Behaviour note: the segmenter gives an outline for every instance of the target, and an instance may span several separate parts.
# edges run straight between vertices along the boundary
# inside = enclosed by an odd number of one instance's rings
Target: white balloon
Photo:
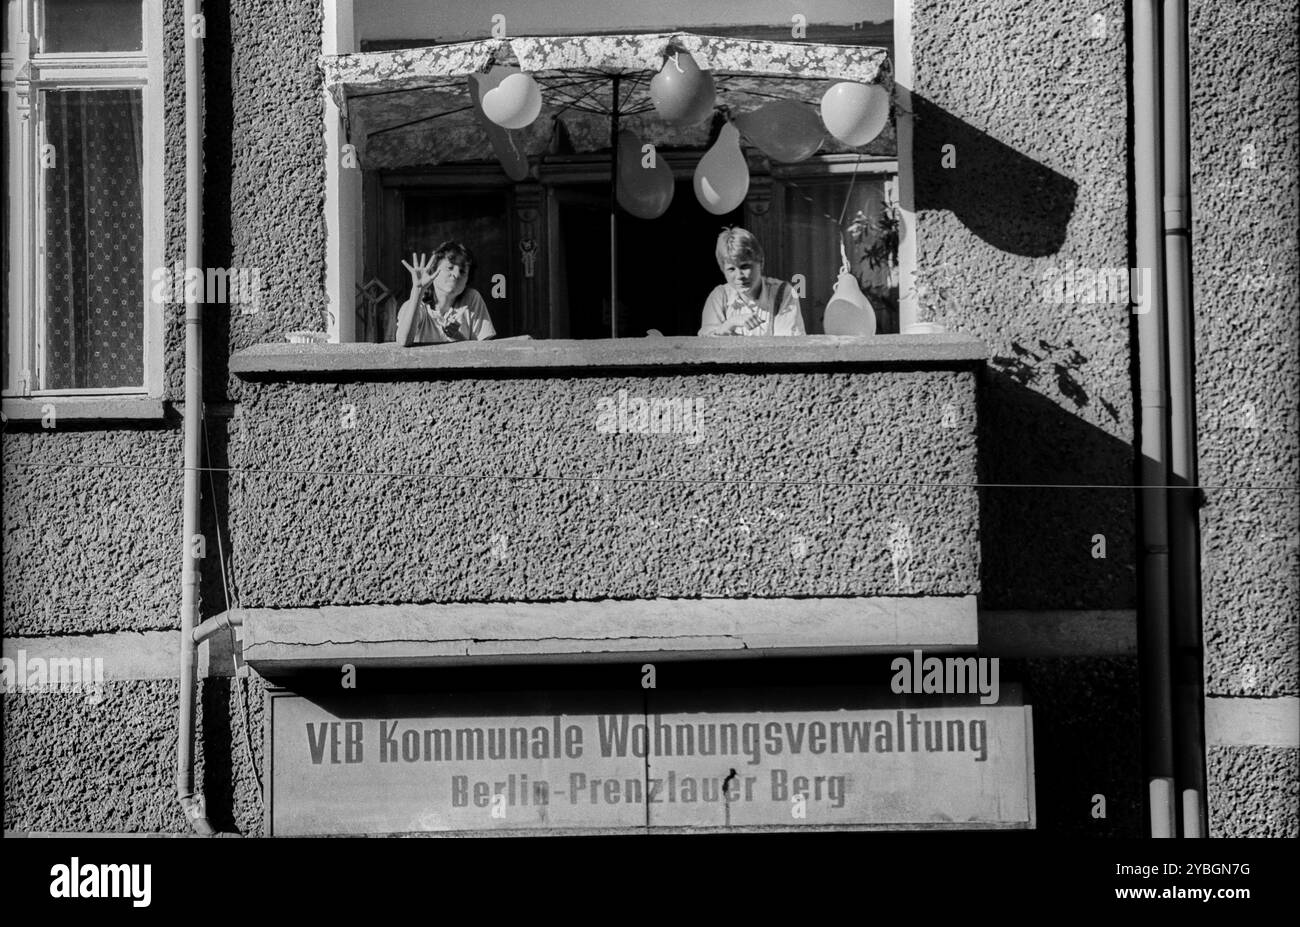
[[[821,106],[821,117],[828,131],[836,138],[847,145],[854,147],[866,145],[880,134],[889,118],[890,94],[878,84],[866,85],[853,82],[841,82],[832,86],[823,96]]]
[[[468,82],[469,90],[479,122],[488,136],[494,152],[506,175],[517,182],[525,179],[529,172],[529,163],[525,150],[511,140],[510,132],[488,119],[482,108],[482,96],[500,84],[511,72],[503,68],[496,68],[488,75],[471,74]]]
[[[849,273],[840,273],[836,286],[823,314],[823,327],[826,334],[835,335],[874,335],[876,331],[876,316],[871,303],[862,292],[855,277]]]
[[[542,103],[540,90],[535,80],[528,74],[520,72],[509,75],[496,86],[483,95],[481,105],[485,115],[495,123],[507,129],[522,129],[531,124],[539,115]]]
[[[693,186],[698,200],[705,209],[717,216],[731,212],[740,206],[747,193],[750,181],[747,164],[739,146],[740,133],[730,122],[721,127],[717,141],[699,162],[694,175]]]

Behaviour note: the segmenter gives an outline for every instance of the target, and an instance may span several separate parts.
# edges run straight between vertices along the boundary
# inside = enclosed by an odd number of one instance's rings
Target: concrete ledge
[[[4,398],[1,403],[5,419],[12,421],[40,421],[44,416],[44,407],[53,405],[56,421],[120,421],[163,420],[167,417],[163,400],[145,397],[107,397],[101,398],[79,397],[40,397],[36,398]]]
[[[143,838],[148,839],[171,838],[198,838],[206,840],[217,838],[243,838],[243,834],[228,832],[219,832],[209,837],[190,832],[88,832],[66,831],[11,831],[7,830],[3,832],[3,839],[64,839],[68,838],[105,839],[110,840]]]
[[[1137,614],[1135,610],[1025,610],[981,611],[979,615],[980,654],[1012,658],[1097,656],[1131,657],[1137,655]]]
[[[712,659],[734,657],[860,654],[922,648],[935,651],[971,650],[976,645],[976,597],[652,600],[549,603],[499,603],[324,607],[316,609],[242,609],[245,661],[263,675],[342,665],[403,667],[519,663],[623,662],[644,659]]]
[[[543,340],[513,339],[400,348],[395,344],[259,344],[237,352],[230,359],[230,371],[247,379],[274,378],[278,375],[312,373],[331,375],[428,371],[432,372],[548,368],[555,369],[596,368],[718,367],[756,365],[816,366],[845,364],[970,366],[984,361],[989,354],[983,343],[968,335],[949,333],[932,335],[837,336],[712,338],[680,337],[585,340]]]
[[[1247,698],[1209,698],[1205,699],[1205,725],[1207,746],[1243,746],[1300,747],[1300,697],[1286,697],[1257,699]]]

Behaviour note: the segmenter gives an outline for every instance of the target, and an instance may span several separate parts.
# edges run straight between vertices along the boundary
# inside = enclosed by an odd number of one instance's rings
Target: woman
[[[398,312],[395,341],[404,347],[415,344],[488,339],[496,334],[485,302],[476,290],[467,286],[474,267],[473,254],[459,242],[448,241],[441,244],[430,257],[413,253],[413,264],[402,262],[411,275],[411,294]]]
[[[717,239],[715,256],[727,282],[714,288],[705,303],[699,335],[804,335],[805,331],[798,299],[790,285],[783,280],[762,277],[763,251],[756,237],[746,230],[737,227],[724,230]]]

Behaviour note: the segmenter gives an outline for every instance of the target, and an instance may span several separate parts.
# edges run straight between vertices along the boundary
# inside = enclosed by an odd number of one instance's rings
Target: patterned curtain
[[[45,92],[45,140],[53,149],[54,164],[44,169],[46,275],[44,385],[49,390],[143,386],[144,339],[142,97],[138,89]]]

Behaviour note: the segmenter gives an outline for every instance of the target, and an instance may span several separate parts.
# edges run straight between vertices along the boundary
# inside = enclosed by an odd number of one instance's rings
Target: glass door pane
[[[506,193],[488,192],[460,193],[411,193],[405,196],[402,238],[389,271],[392,285],[398,304],[404,302],[410,291],[410,275],[401,265],[402,260],[410,261],[412,253],[431,253],[446,240],[459,241],[474,254],[475,266],[469,285],[477,290],[485,301],[498,338],[515,334],[515,321],[510,313],[511,296],[521,284],[518,259],[511,260],[508,203]],[[505,297],[494,296],[493,277],[497,273],[505,276]]]

